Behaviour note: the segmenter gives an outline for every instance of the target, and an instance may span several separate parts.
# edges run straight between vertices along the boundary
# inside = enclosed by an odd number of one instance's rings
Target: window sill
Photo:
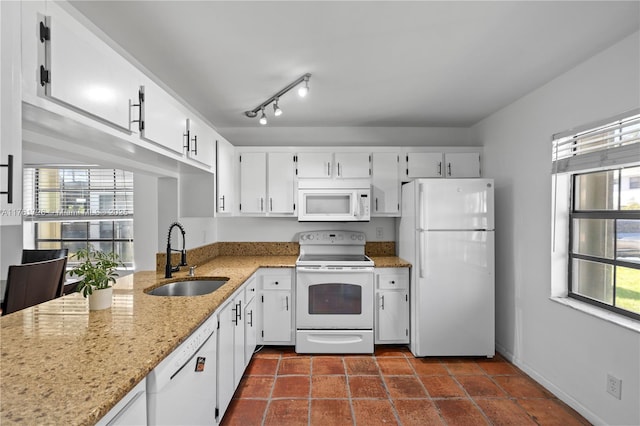
[[[567,297],[550,297],[550,300],[556,302],[587,314],[617,325],[635,332],[640,333],[640,322],[606,310],[596,307],[584,302]]]

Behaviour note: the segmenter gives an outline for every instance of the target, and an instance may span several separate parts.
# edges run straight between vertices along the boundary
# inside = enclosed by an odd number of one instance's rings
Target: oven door
[[[296,297],[296,311],[297,329],[373,329],[373,319],[374,293],[373,286],[373,268],[347,268],[335,267],[327,268],[298,266],[297,270]]]

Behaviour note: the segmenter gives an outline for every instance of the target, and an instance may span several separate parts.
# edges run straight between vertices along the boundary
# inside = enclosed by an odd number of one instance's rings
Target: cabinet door
[[[372,216],[391,216],[400,214],[400,194],[399,155],[396,153],[374,153],[372,163],[372,179],[373,205]]]
[[[444,177],[443,153],[412,152],[408,152],[406,158],[407,164],[406,177],[411,178],[419,178]]]
[[[187,153],[188,157],[210,167],[215,165],[215,145],[216,135],[214,130],[199,120],[192,118],[188,120],[189,141]]]
[[[293,329],[292,324],[292,307],[291,292],[287,290],[266,290],[261,293],[260,298],[262,307],[261,312],[262,329],[261,338],[262,343],[267,344],[292,344]]]
[[[257,325],[258,316],[256,310],[256,300],[254,296],[246,305],[244,310],[245,312],[244,316],[245,330],[245,353],[244,362],[245,368],[249,363],[255,350],[257,343],[257,335],[258,323]]]
[[[327,178],[332,176],[332,153],[326,153],[324,152],[320,153],[306,152],[297,154],[297,174],[298,178]]]
[[[370,178],[370,154],[367,152],[363,153],[359,152],[357,153],[335,153],[335,163],[336,167],[335,176],[339,178]]]
[[[217,213],[233,213],[234,172],[234,158],[235,154],[234,147],[222,137],[218,137],[216,144],[216,158],[217,164],[216,168],[217,172],[216,178],[217,184]]]
[[[268,210],[269,213],[281,213],[290,214],[294,213],[295,207],[294,195],[295,181],[293,154],[289,153],[269,153],[268,158],[268,197],[269,195]]]
[[[142,114],[143,126],[141,132],[142,138],[160,145],[176,153],[181,154],[185,153],[187,130],[187,113],[179,103],[160,87],[151,81],[147,81],[141,88],[144,98],[142,105]]]
[[[240,179],[240,204],[239,209],[241,213],[245,213],[252,214],[265,212],[266,190],[266,153],[260,152],[261,153],[245,152],[239,155]]]
[[[47,12],[49,16],[40,18],[49,29],[49,41],[45,42],[45,61],[39,65],[49,73],[48,82],[46,76],[41,82],[45,87],[46,95],[95,117],[99,118],[126,130],[130,130],[130,99],[136,103],[140,75],[133,66],[96,36],[52,2],[47,2]],[[33,37],[39,36],[34,33]]]
[[[220,310],[219,309],[218,318],[220,323],[218,332],[217,353],[217,405],[219,409],[219,420],[222,418],[232,398],[235,391],[234,372],[234,336],[236,315],[234,310],[235,304],[233,300]]]
[[[238,385],[243,375],[246,366],[245,361],[245,330],[244,323],[245,305],[244,290],[242,290],[234,299],[235,308],[232,309],[237,316],[234,322],[234,348],[233,352],[234,356],[234,391]]]
[[[446,177],[456,178],[473,177],[480,177],[480,153],[445,153]]]
[[[409,327],[409,312],[408,291],[379,291],[377,301],[376,343],[389,342],[404,343],[408,343],[409,339],[408,333]]]

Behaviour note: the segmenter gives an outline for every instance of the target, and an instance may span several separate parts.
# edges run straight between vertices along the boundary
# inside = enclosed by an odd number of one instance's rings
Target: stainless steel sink
[[[228,278],[217,278],[219,279],[203,280],[194,280],[173,282],[165,284],[150,291],[148,294],[159,296],[195,296],[209,294],[223,286],[228,280]]]

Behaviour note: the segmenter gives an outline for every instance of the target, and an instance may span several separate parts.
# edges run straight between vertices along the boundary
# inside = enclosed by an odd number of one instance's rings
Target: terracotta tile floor
[[[254,355],[228,409],[222,422],[222,426],[285,425],[318,425],[322,426],[429,425],[589,425],[585,419],[499,355],[492,359],[480,358],[415,358],[406,347],[394,346],[378,346],[374,355],[297,355],[291,347],[266,347]]]

